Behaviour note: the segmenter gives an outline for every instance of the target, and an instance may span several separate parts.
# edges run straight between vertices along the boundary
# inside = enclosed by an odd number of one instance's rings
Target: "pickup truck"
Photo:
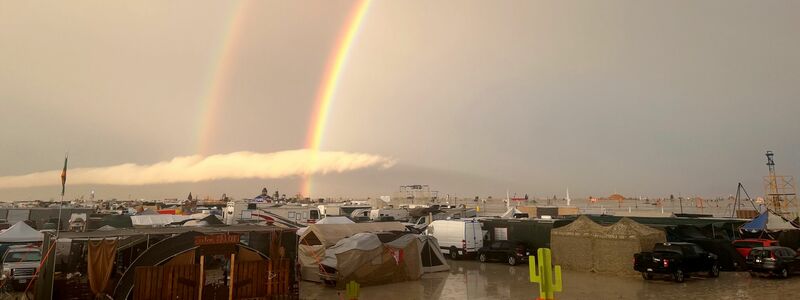
[[[706,251],[697,245],[692,243],[677,243],[661,243],[655,244],[653,252],[643,252],[634,254],[634,270],[641,272],[642,277],[646,280],[652,279],[654,275],[670,275],[675,282],[684,282],[685,278],[693,273],[705,272],[711,277],[719,277],[719,270],[718,257],[714,254]]]
[[[34,277],[36,270],[40,265],[41,257],[40,249],[32,246],[13,246],[9,247],[2,260],[2,274],[0,274],[0,279],[5,280],[10,282],[12,287],[16,290],[24,289],[30,280]]]

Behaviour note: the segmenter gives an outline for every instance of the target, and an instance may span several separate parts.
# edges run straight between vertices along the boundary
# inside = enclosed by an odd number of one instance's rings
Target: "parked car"
[[[709,277],[718,277],[720,272],[717,255],[708,252],[697,245],[692,243],[675,243],[661,243],[655,244],[653,252],[643,252],[634,254],[634,269],[641,273],[642,277],[646,280],[652,279],[654,275],[670,275],[675,282],[684,282],[686,277],[694,273],[707,273]]]
[[[437,239],[443,254],[447,255],[452,259],[459,259],[465,256],[474,255],[483,245],[483,235],[480,222],[472,219],[462,219],[460,220],[439,220],[431,222],[426,229],[426,234],[433,236]]]
[[[513,266],[521,262],[527,262],[530,254],[531,256],[531,251],[523,243],[516,243],[509,241],[504,240],[500,241],[494,241],[489,244],[482,247],[478,250],[478,259],[482,262],[486,262],[491,260],[500,261],[504,261]]]
[[[775,240],[763,239],[740,239],[732,242],[733,246],[742,257],[746,258],[749,254],[752,248],[758,247],[762,247],[779,246],[779,242]]]
[[[2,264],[2,279],[8,281],[15,290],[22,290],[34,276],[37,268],[39,267],[41,260],[41,253],[39,248],[25,245],[10,246],[3,257]]]
[[[798,253],[790,248],[777,246],[771,246],[767,247],[756,247],[752,249],[746,259],[746,263],[750,269],[751,276],[757,276],[762,274],[771,275],[775,275],[782,278],[787,278],[793,273],[800,272],[800,257],[798,257]]]

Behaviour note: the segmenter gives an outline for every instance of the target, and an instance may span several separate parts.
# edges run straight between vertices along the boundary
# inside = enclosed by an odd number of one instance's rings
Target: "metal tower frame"
[[[793,176],[781,175],[776,175],[775,167],[775,163],[773,158],[774,154],[771,150],[766,152],[767,160],[767,165],[769,169],[769,175],[764,177],[764,181],[766,204],[770,209],[791,219],[798,216],[798,207],[796,183]]]

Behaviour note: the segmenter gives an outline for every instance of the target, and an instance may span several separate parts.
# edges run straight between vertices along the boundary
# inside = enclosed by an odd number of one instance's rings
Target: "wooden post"
[[[269,260],[268,262],[267,260],[267,295],[272,295],[274,283],[272,274],[273,266],[273,260]]]
[[[229,300],[233,300],[234,286],[234,282],[235,278],[234,274],[235,270],[235,262],[236,254],[232,252],[231,256],[229,272],[230,279],[229,280]]]
[[[202,297],[204,285],[204,280],[205,276],[204,271],[204,255],[200,255],[200,274],[198,279],[199,285],[198,296],[198,300],[202,300]]]

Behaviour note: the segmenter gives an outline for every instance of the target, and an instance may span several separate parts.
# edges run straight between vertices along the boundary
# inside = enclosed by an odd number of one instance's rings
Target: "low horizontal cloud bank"
[[[144,185],[152,184],[197,182],[224,179],[272,179],[307,175],[345,172],[369,167],[388,168],[396,164],[393,159],[371,154],[340,152],[315,151],[306,149],[268,153],[240,152],[207,156],[196,155],[179,157],[149,165],[126,164],[104,167],[67,169],[67,184]],[[0,177],[0,188],[17,188],[59,185],[61,170],[53,170],[22,175]]]

